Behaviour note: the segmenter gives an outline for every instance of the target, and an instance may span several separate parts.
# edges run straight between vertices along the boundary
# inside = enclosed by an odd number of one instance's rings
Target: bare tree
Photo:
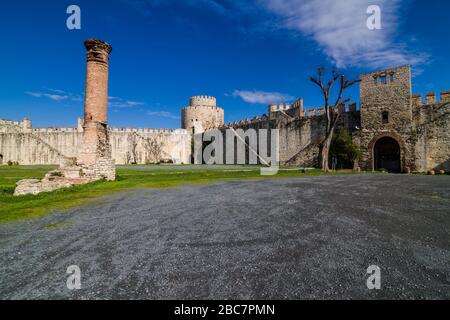
[[[324,67],[319,67],[317,71],[317,76],[311,76],[310,80],[318,86],[323,94],[325,103],[326,125],[326,132],[324,140],[320,143],[320,165],[322,170],[329,171],[329,155],[332,139],[340,117],[341,113],[339,106],[347,103],[350,99],[343,99],[344,91],[360,81],[359,79],[349,81],[345,75],[334,70],[333,69],[331,79],[327,80],[324,79],[325,69]],[[332,99],[332,90],[336,82],[339,82],[340,87],[334,104],[330,104],[330,100]]]
[[[158,139],[156,136],[152,136],[152,137],[145,139],[144,147],[148,153],[154,161],[154,163],[157,163],[161,161],[163,150],[162,150],[164,145],[162,141],[158,141]]]
[[[129,165],[131,163],[131,159],[132,157],[130,152],[128,150],[125,155],[125,161],[126,165]]]
[[[138,143],[137,134],[134,132],[130,137],[130,162],[132,159],[132,163],[130,164],[137,164],[138,162],[137,151]]]

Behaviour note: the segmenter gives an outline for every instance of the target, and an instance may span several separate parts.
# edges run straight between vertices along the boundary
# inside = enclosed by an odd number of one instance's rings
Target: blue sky
[[[76,118],[82,115],[85,72],[85,50],[82,44],[85,39],[93,37],[108,41],[113,47],[110,69],[110,126],[124,127],[175,128],[180,126],[180,111],[192,95],[214,95],[225,110],[227,122],[264,114],[267,109],[267,103],[304,97],[306,106],[319,106],[322,102],[318,89],[307,79],[318,66],[337,67],[352,78],[363,72],[409,63],[413,65],[415,93],[439,92],[450,89],[450,45],[447,18],[450,2],[438,0],[254,0],[246,1],[224,0],[114,0],[106,1],[62,0],[28,1],[17,0],[2,3],[0,15],[0,30],[2,45],[0,52],[0,118],[19,120],[27,115],[32,119],[35,127],[76,125]],[[66,26],[66,8],[74,3],[82,9],[81,30],[68,30]],[[382,30],[368,30],[366,26],[367,7],[374,4],[381,6]],[[358,86],[346,94],[353,100],[358,100]]]

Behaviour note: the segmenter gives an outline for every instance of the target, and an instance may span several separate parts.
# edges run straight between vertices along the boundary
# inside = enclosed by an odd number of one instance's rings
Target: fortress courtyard
[[[301,299],[319,298],[332,299],[450,299],[450,215],[450,176],[372,174],[298,175],[291,173],[292,177],[268,179],[239,179],[200,184],[191,184],[170,188],[144,188],[130,189],[97,198],[87,204],[36,216],[34,220],[24,219],[4,221],[0,225],[0,298],[5,299]],[[173,171],[173,177],[193,174],[206,177],[228,170],[252,173],[256,169],[244,167],[194,168],[186,166]],[[132,169],[118,168],[119,183],[128,181],[126,176],[151,174],[156,176],[169,167],[147,166]],[[82,290],[67,290],[67,268],[77,264],[81,270]],[[368,278],[367,269],[371,264],[381,268],[381,290],[368,290],[366,283]],[[2,206],[10,205],[11,211],[18,205],[1,196]],[[82,190],[67,191],[73,200]],[[93,193],[105,183],[88,189]],[[47,195],[40,195],[35,201],[44,201]]]

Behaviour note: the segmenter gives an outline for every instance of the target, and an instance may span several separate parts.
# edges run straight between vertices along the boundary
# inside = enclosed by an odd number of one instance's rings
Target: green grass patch
[[[46,226],[47,229],[56,229],[63,228],[63,227],[71,225],[74,222],[68,221],[64,222],[58,223],[51,223]]]
[[[99,197],[130,189],[141,188],[171,188],[191,184],[203,184],[226,180],[260,179],[317,176],[326,174],[319,170],[309,170],[303,173],[299,170],[281,170],[276,176],[264,177],[260,175],[260,170],[254,168],[234,169],[198,170],[138,170],[123,169],[117,170],[117,180],[113,182],[98,182],[87,185],[79,186],[68,189],[63,189],[50,193],[45,193],[34,196],[30,195],[14,197],[13,193],[16,182],[22,179],[42,178],[48,171],[53,170],[54,166],[23,166],[19,167],[0,167],[0,223],[6,223],[37,218],[56,212],[80,206],[92,204]],[[328,175],[352,174],[351,171],[328,173]]]

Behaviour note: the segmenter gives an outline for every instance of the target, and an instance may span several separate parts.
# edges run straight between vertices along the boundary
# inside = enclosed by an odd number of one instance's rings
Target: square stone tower
[[[412,96],[411,69],[409,65],[400,67],[371,73],[361,75],[360,91],[361,113],[361,125],[363,129],[371,131],[388,130],[392,130],[401,131],[407,125],[411,124],[413,119],[412,104]]]
[[[410,65],[374,72],[361,75],[360,91],[361,113],[361,130],[358,135],[361,151],[361,167],[366,170],[386,170],[390,172],[405,172],[414,169],[414,147],[410,142],[410,133],[414,126],[412,104],[412,94],[411,71]]]
[[[85,42],[87,53],[86,88],[85,97],[84,124],[83,144],[78,157],[78,163],[83,169],[83,174],[95,180],[101,179],[105,179],[110,181],[115,180],[115,164],[111,154],[111,148],[109,140],[108,121],[108,80],[109,56],[112,51],[112,47],[105,42],[94,39],[90,39]]]

